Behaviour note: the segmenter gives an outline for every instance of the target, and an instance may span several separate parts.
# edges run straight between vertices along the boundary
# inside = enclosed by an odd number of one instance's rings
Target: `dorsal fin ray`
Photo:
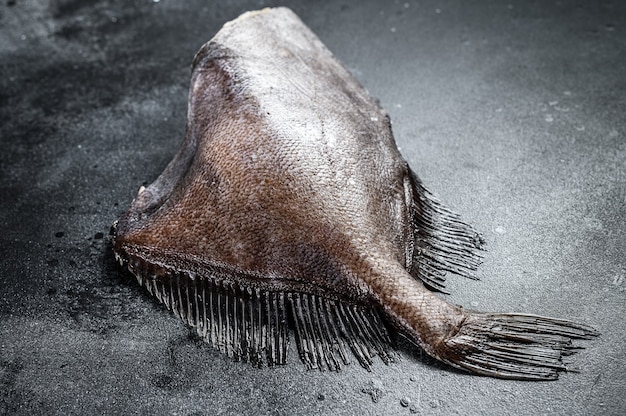
[[[387,329],[378,312],[370,307],[353,305],[309,293],[273,291],[247,287],[219,276],[206,276],[185,272],[165,270],[136,258],[129,261],[128,268],[146,290],[184,322],[195,329],[198,336],[221,352],[236,360],[249,362],[256,366],[285,364],[288,347],[290,323],[294,333],[296,344],[301,361],[310,369],[337,371],[350,362],[347,351],[351,351],[361,366],[369,370],[376,354],[387,364],[395,360]]]

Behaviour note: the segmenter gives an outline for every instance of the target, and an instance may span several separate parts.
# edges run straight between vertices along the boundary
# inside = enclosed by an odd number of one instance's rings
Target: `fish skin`
[[[435,265],[446,264],[446,243],[461,253],[457,240],[475,237],[469,248],[480,249],[480,236],[458,219],[459,232],[442,224],[442,238],[424,236],[428,217],[440,215],[454,224],[456,217],[433,203],[396,147],[388,114],[290,9],[279,8],[247,13],[225,25],[215,37],[200,49],[193,61],[186,135],[180,150],[156,181],[142,190],[113,227],[113,250],[140,280],[178,273],[197,278],[219,275],[222,282],[265,291],[309,294],[382,312],[387,323],[436,358],[464,370],[503,378],[554,379],[565,367],[560,360],[571,338],[590,338],[598,334],[590,327],[529,315],[479,314],[448,303],[423,285],[417,263],[431,255]],[[548,363],[534,361],[530,370],[522,364],[538,348],[551,352],[558,343],[557,353]],[[541,324],[540,337],[529,336],[519,347],[519,332]],[[467,257],[451,253],[452,263],[469,263],[472,255],[468,249]],[[510,351],[528,348],[511,364]],[[557,344],[553,334],[568,327]],[[495,320],[506,322],[502,331]]]

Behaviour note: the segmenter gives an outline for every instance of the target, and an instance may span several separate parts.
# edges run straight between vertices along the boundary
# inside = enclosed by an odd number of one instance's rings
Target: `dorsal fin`
[[[369,370],[375,355],[379,355],[386,364],[394,360],[389,350],[391,344],[386,327],[376,312],[370,308],[353,305],[348,305],[339,301],[327,299],[313,294],[291,293],[287,295],[291,308],[291,316],[294,322],[296,341],[301,360],[310,368],[337,370],[341,369],[341,364],[349,364],[345,343],[361,365]]]
[[[369,370],[377,354],[387,365],[395,359],[387,329],[378,312],[369,307],[353,305],[309,293],[270,291],[247,287],[216,276],[207,276],[184,272],[170,271],[131,257],[127,268],[136,276],[138,283],[188,325],[195,328],[200,337],[219,351],[235,359],[249,362],[256,366],[285,364],[289,340],[289,329],[293,328],[296,344],[301,361],[310,369],[339,371],[342,366],[350,363],[349,350],[361,365]]]

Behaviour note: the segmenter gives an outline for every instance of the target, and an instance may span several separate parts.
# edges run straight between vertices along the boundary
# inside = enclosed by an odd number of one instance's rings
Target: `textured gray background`
[[[306,372],[292,348],[288,367],[258,370],[219,355],[198,340],[113,263],[107,236],[110,224],[127,207],[140,185],[154,180],[178,148],[184,131],[190,64],[195,51],[227,21],[243,12],[280,2],[246,1],[160,1],[0,0],[0,413],[19,414],[412,414],[552,414],[569,415],[622,414],[626,408],[626,261],[626,8],[624,2],[540,1],[385,1],[287,2],[390,112],[398,145],[412,166],[440,196],[485,234],[489,247],[480,282],[450,278],[451,301],[482,310],[531,312],[579,320],[594,325],[604,334],[573,358],[582,371],[548,383],[513,382],[467,375],[438,365],[412,348],[401,348],[399,363],[388,367],[378,361],[371,374],[354,364],[340,373]],[[412,408],[399,405],[402,397],[410,399]],[[368,391],[382,394],[376,404]]]

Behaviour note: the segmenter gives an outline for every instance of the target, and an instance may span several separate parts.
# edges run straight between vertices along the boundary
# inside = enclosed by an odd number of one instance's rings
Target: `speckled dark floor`
[[[0,12],[0,414],[421,414],[622,415],[626,410],[626,280],[626,8],[624,2],[532,1],[388,1],[286,2],[242,1],[162,1],[1,0]],[[186,327],[147,296],[128,275],[114,265],[107,238],[110,224],[129,204],[139,186],[154,179],[177,150],[184,131],[190,62],[196,50],[228,20],[244,11],[279,4],[290,6],[390,111],[398,144],[408,161],[440,196],[484,233],[490,247],[478,281],[450,279],[451,301],[481,310],[524,311],[579,320],[595,326],[604,334],[573,358],[581,373],[564,374],[557,382],[537,383],[506,381],[467,375],[438,365],[411,348],[400,349],[400,362],[389,367],[379,362],[370,374],[354,364],[340,373],[306,372],[292,348],[288,367],[258,369],[228,360],[197,340]]]

